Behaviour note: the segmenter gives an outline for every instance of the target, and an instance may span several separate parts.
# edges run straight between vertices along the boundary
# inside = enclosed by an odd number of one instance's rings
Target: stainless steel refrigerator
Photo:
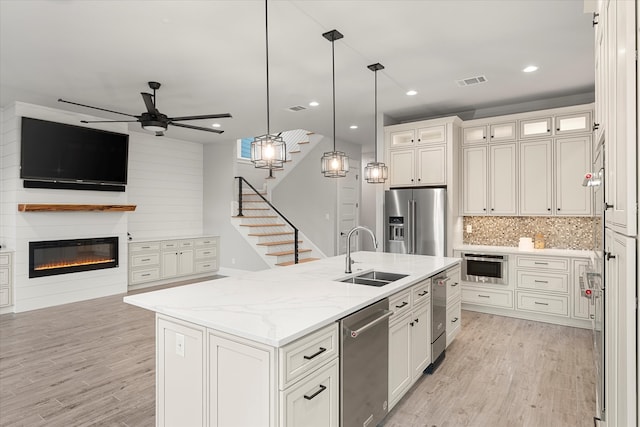
[[[385,252],[441,256],[446,256],[446,188],[417,188],[415,189],[397,189],[385,191]]]

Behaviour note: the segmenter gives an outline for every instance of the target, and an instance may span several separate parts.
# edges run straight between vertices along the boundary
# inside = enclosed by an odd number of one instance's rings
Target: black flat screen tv
[[[21,134],[21,160],[20,177],[25,180],[25,187],[88,189],[124,191],[124,186],[127,182],[128,156],[128,135],[84,127],[48,121],[26,117],[22,117]]]

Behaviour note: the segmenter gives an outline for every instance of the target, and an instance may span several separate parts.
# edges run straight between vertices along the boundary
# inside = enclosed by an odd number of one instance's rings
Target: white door
[[[487,146],[472,147],[463,147],[463,214],[468,215],[486,215],[487,191]]]
[[[555,141],[556,149],[555,163],[556,179],[556,215],[591,215],[591,189],[582,185],[584,175],[592,169],[591,158],[592,152],[590,136],[570,138],[559,138]]]
[[[346,254],[346,237],[348,232],[354,227],[358,225],[360,195],[360,163],[351,161],[350,164],[350,170],[344,178],[337,179],[338,191],[338,210],[337,217],[338,219],[337,254]],[[358,236],[352,236],[351,243],[351,251],[357,251],[359,247]]]
[[[400,186],[407,186],[414,185],[415,173],[415,150],[413,149],[401,150],[392,150],[389,154],[389,184],[391,187]]]
[[[540,141],[520,143],[519,176],[519,187],[520,215],[553,215],[552,208],[552,146],[550,140],[542,140]]]
[[[516,143],[507,144],[491,145],[489,159],[489,182],[490,188],[489,192],[490,204],[489,203],[490,214],[503,215],[517,215],[517,207],[516,157]]]

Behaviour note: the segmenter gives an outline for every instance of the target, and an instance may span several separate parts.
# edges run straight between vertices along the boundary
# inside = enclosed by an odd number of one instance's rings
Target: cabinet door
[[[157,375],[156,394],[157,398],[156,409],[156,423],[157,427],[188,426],[204,426],[206,421],[206,408],[205,357],[206,353],[204,328],[164,318],[159,316],[156,323],[156,339]]]
[[[417,144],[446,143],[446,125],[439,125],[437,126],[432,126],[418,129],[418,135]]]
[[[424,371],[431,361],[431,340],[430,333],[431,329],[430,320],[430,304],[424,304],[420,307],[416,308],[413,312],[409,323],[411,331],[411,356],[412,378],[415,380],[422,375]]]
[[[446,185],[446,145],[439,145],[426,148],[421,148],[417,150],[418,161],[417,170],[417,185]]]
[[[550,140],[543,140],[545,141],[524,142],[520,144],[519,155],[519,209],[520,215],[553,215],[552,208],[552,153]]]
[[[568,115],[556,116],[555,121],[556,131],[556,135],[560,135],[576,133],[583,133],[591,131],[591,112],[584,112],[582,113],[572,114]]]
[[[520,120],[520,139],[527,139],[547,136],[551,135],[551,125],[552,119],[550,117],[536,119],[524,120]]]
[[[191,249],[184,249],[179,252],[179,256],[178,275],[185,275],[192,274],[194,270],[194,251]]]
[[[589,306],[592,300],[588,299],[582,295],[580,284],[580,280],[589,264],[588,260],[576,260],[573,260],[572,286],[573,286],[572,294],[573,300],[573,306],[572,317],[579,319],[589,319]]]
[[[162,278],[166,278],[175,277],[178,275],[178,252],[162,252]]]
[[[317,372],[308,376],[281,393],[281,423],[281,427],[296,427],[300,426],[311,427],[339,427],[339,385],[338,360],[336,359]]]
[[[411,350],[410,346],[411,340],[411,332],[409,323],[410,315],[404,317],[390,326],[389,333],[389,390],[388,397],[390,406],[399,400],[411,383],[412,379],[412,371],[410,363],[411,359]]]
[[[584,174],[592,169],[591,158],[592,152],[590,136],[570,138],[558,138],[555,143],[556,147],[555,165],[556,181],[556,214],[573,216],[580,215],[591,215],[591,189],[582,185]]]
[[[515,141],[516,137],[516,122],[506,122],[508,123],[494,124],[490,125],[490,142],[506,142]]]
[[[412,149],[408,150],[400,150],[390,151],[389,156],[390,160],[389,169],[389,180],[390,186],[405,186],[414,185],[415,173],[415,151]]]
[[[606,25],[607,19],[607,8],[604,4],[600,9],[599,23],[596,27],[595,46],[595,100],[594,123],[595,132],[594,133],[594,145],[599,144],[605,134],[608,127],[607,120],[608,109],[607,108],[607,99],[608,95],[607,86],[608,82],[607,39]]]
[[[467,147],[463,148],[463,172],[463,198],[462,203],[464,215],[483,215],[487,214],[486,208],[487,198],[487,146],[478,146],[476,147]]]
[[[414,130],[407,130],[405,131],[398,131],[390,133],[390,148],[394,148],[409,147],[414,145],[415,134]]]
[[[517,165],[516,148],[516,143],[510,144],[491,145],[489,148],[490,152],[489,163],[489,195],[490,201],[489,206],[491,214],[500,215],[517,215],[517,178],[516,169]]]
[[[463,144],[486,143],[487,139],[487,126],[477,126],[475,127],[463,128]]]

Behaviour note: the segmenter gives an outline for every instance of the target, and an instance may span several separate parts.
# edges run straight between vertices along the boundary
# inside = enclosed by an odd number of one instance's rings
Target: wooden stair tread
[[[318,260],[321,258],[305,258],[304,259],[300,259],[299,258],[298,263],[304,263]],[[277,266],[288,266],[296,264],[293,262],[295,261],[286,261],[288,262],[284,262],[275,264]]]
[[[285,224],[283,223],[274,223],[270,224],[240,224],[240,226],[247,227],[278,227],[285,226]]]
[[[289,250],[291,251],[284,251],[271,253],[267,253],[266,255],[271,256],[279,256],[292,255],[296,252],[293,250]],[[311,249],[306,248],[304,249],[298,249],[298,253],[311,252]]]
[[[270,233],[250,233],[248,234],[249,236],[260,237],[279,236],[280,235],[292,235],[295,233],[293,232],[274,232]]]
[[[245,215],[241,216],[233,216],[233,218],[258,218],[262,219],[271,218],[278,218],[278,216],[276,215],[268,215],[254,216],[250,216]]]
[[[243,196],[250,196],[261,195],[265,195],[268,193],[264,192],[257,192],[259,193],[254,192],[250,192],[248,193],[242,193]]]
[[[242,202],[243,204],[248,203],[267,203],[266,201],[262,200],[243,200]]]
[[[296,242],[293,240],[287,240],[285,241],[265,242],[261,243],[257,243],[257,245],[264,246],[274,246],[290,244],[294,244]],[[303,242],[300,239],[298,242],[299,244]]]
[[[256,211],[258,211],[263,210],[261,211],[267,210],[267,211],[271,209],[269,208],[243,208],[243,210]]]
[[[299,150],[293,150],[288,152],[288,153],[292,154],[296,154],[302,152]]]

